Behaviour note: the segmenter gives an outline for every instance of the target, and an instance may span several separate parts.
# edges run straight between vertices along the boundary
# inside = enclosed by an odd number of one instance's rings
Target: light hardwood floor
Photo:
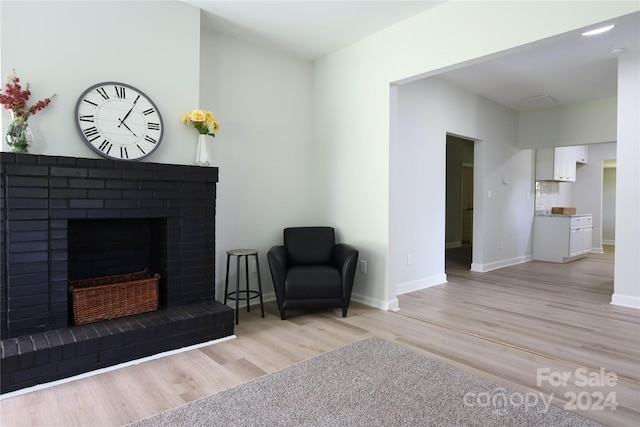
[[[135,421],[236,385],[366,337],[375,336],[470,372],[521,393],[543,393],[555,406],[564,407],[572,393],[583,398],[577,405],[597,404],[597,393],[613,394],[618,404],[616,408],[576,410],[579,415],[612,426],[639,425],[640,418],[640,311],[609,305],[613,284],[613,252],[596,255],[565,265],[531,262],[486,273],[468,272],[468,253],[451,251],[447,266],[448,284],[400,296],[400,312],[387,312],[354,303],[344,320],[336,309],[291,313],[288,320],[281,321],[274,302],[266,303],[266,318],[260,318],[257,307],[250,312],[241,311],[235,339],[53,387],[2,400],[0,404],[0,425],[5,426],[116,426]],[[594,386],[580,384],[576,376],[584,371],[594,382],[601,369],[617,375],[616,385]],[[545,379],[537,385],[538,369],[545,369],[551,374],[571,374],[566,385],[554,385]]]

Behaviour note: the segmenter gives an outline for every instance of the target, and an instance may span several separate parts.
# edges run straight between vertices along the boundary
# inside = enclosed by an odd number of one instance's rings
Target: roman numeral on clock
[[[126,147],[120,147],[120,157],[123,158],[129,158],[128,154],[127,149]]]
[[[83,132],[86,137],[90,141],[94,141],[94,140],[99,138],[100,137],[98,129],[95,127],[91,127],[83,130]]]
[[[160,124],[158,123],[148,123],[148,126],[147,126],[149,130],[160,130]]]
[[[157,142],[158,141],[154,139],[147,135],[145,135],[145,140],[153,144],[156,144]]]
[[[145,115],[148,115],[153,113],[156,111],[152,108],[150,108],[148,109],[143,111],[144,116]]]
[[[82,115],[79,117],[79,121],[88,122],[94,122],[94,116],[92,115]]]
[[[104,100],[106,100],[110,99],[110,98],[107,93],[104,87],[101,87],[95,90],[102,96]]]
[[[107,154],[109,153],[113,145],[112,143],[105,139],[100,145],[98,148],[101,152],[102,151]]]
[[[115,88],[116,96],[119,98],[124,99],[126,98],[125,91],[125,87],[119,86],[115,86]]]

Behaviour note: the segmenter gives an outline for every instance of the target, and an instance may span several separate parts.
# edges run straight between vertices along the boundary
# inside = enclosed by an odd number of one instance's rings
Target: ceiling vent
[[[549,95],[536,95],[533,96],[522,98],[513,102],[513,104],[516,108],[523,109],[531,109],[544,108],[556,105],[558,105],[559,101],[551,96]]]

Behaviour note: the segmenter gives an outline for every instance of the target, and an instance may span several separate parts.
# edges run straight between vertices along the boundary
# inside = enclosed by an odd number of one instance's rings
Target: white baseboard
[[[602,242],[603,245],[610,245],[615,246],[615,240],[607,240],[603,239]]]
[[[393,310],[394,300],[396,306],[398,304],[396,299],[389,301],[383,300],[366,295],[353,292],[352,295],[351,300],[376,308],[383,310]]]
[[[596,248],[592,247],[590,251],[590,253],[597,254],[603,254],[604,252],[603,248],[602,247]]]
[[[614,293],[612,296],[611,304],[614,305],[620,306],[637,309],[640,309],[640,297],[616,294]]]
[[[501,268],[528,262],[534,259],[532,255],[525,255],[527,256],[517,257],[485,264],[473,263],[471,265],[471,271],[476,272],[486,272]]]
[[[387,310],[390,311],[399,311],[400,309],[399,304],[399,300],[396,298],[395,298],[387,304]]]
[[[446,283],[447,281],[447,277],[445,273],[440,274],[424,278],[408,282],[400,283],[396,285],[396,294],[400,295],[419,290]]]

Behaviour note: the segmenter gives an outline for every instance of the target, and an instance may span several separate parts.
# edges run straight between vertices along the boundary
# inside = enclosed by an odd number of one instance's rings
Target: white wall
[[[575,206],[578,213],[591,213],[593,216],[593,228],[592,252],[597,253],[603,253],[602,243],[603,225],[603,195],[604,191],[603,168],[603,160],[616,159],[616,143],[606,143],[604,144],[590,144],[588,147],[588,163],[577,167],[575,183],[571,183],[571,202],[567,206]]]
[[[317,173],[317,182],[324,182],[323,205],[331,208],[325,212],[325,219],[344,228],[345,238],[363,248],[360,258],[369,260],[369,274],[359,274],[358,292],[366,295],[370,303],[386,308],[396,308],[395,281],[404,260],[404,254],[391,253],[394,235],[402,225],[391,222],[389,209],[397,209],[395,197],[391,192],[389,181],[394,179],[389,164],[390,138],[397,132],[398,108],[397,93],[389,90],[389,83],[440,73],[450,67],[589,25],[617,16],[637,11],[639,6],[630,2],[447,2],[317,61],[314,98],[316,118],[315,151],[318,157],[329,161]],[[442,163],[428,176],[437,182],[442,173],[443,151],[437,148],[432,155]],[[483,193],[488,190],[487,186],[503,177],[489,174],[480,178]],[[488,251],[483,263],[493,260],[494,243],[479,246]],[[434,231],[433,236],[444,248],[444,231]],[[492,163],[481,151],[479,157],[486,166]],[[434,188],[435,197],[441,197],[444,188]],[[479,217],[482,207],[475,204],[474,216]],[[470,33],[459,28],[480,28]],[[474,247],[480,243],[474,235]],[[435,121],[442,116],[429,118]]]
[[[217,276],[218,298],[223,296],[226,267],[226,250],[247,247],[259,250],[262,281],[266,299],[274,297],[266,254],[271,245],[282,244],[283,227],[300,225],[316,225],[315,197],[312,191],[312,172],[314,159],[311,154],[312,122],[312,65],[310,61],[294,58],[275,51],[268,50],[213,31],[204,30],[202,36],[200,107],[213,110],[222,126],[216,138],[208,141],[214,164],[219,167],[216,220]],[[230,281],[235,280],[235,266],[232,265]]]
[[[616,258],[614,276],[614,294],[612,298],[612,304],[640,308],[640,223],[640,171],[640,127],[637,120],[640,115],[640,55],[622,55],[619,59],[618,84],[618,120],[617,143],[617,193],[621,196],[616,198]]]
[[[617,98],[614,97],[569,105],[520,112],[519,125],[519,147],[524,148],[538,148],[580,145],[616,141],[617,117]]]
[[[180,119],[185,112],[198,107],[199,91],[200,19],[199,10],[179,2],[155,1],[90,2],[86,1],[1,1],[1,63],[2,84],[14,68],[23,83],[31,83],[31,103],[56,93],[52,103],[29,120],[36,142],[30,151],[35,154],[98,158],[97,154],[85,145],[76,127],[74,112],[76,101],[85,89],[96,83],[107,81],[118,81],[130,84],[141,90],[155,102],[163,117],[165,131],[162,144],[145,161],[162,163],[193,164],[197,136],[194,131],[181,124]],[[2,151],[10,149],[3,140]],[[3,133],[7,125],[6,116],[3,122]]]

